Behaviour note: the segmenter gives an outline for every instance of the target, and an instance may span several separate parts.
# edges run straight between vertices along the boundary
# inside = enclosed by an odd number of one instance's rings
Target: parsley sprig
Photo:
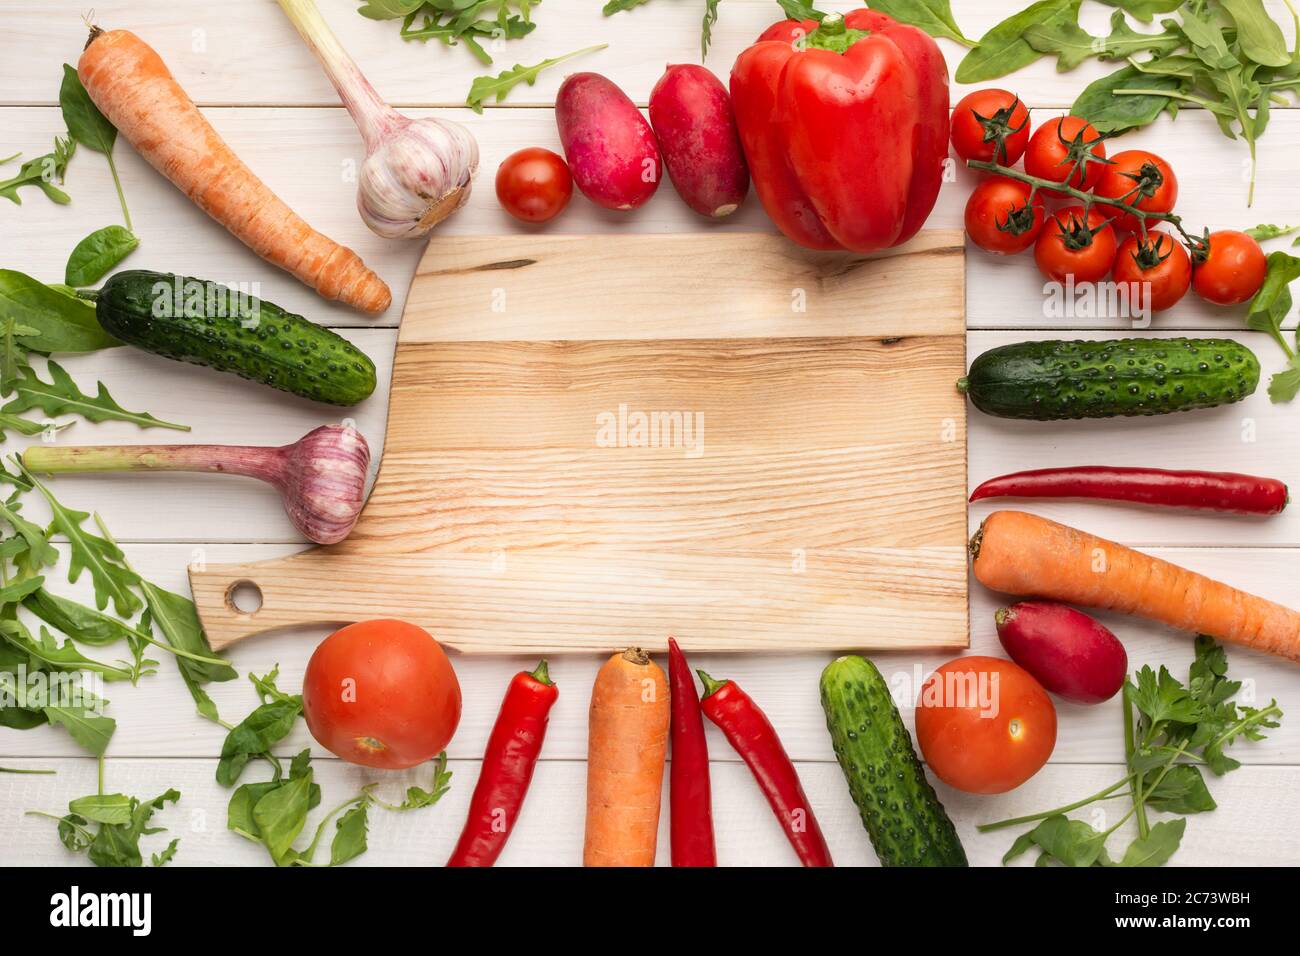
[[[1151,823],[1149,811],[1185,816],[1214,810],[1217,806],[1205,782],[1203,770],[1220,777],[1241,765],[1225,751],[1239,740],[1264,740],[1264,730],[1278,727],[1282,713],[1275,700],[1260,709],[1233,702],[1242,683],[1227,679],[1227,654],[1211,637],[1201,636],[1196,639],[1196,654],[1185,685],[1161,665],[1158,672],[1146,665],[1123,687],[1124,743],[1128,771],[1124,777],[1095,794],[1051,810],[979,826],[981,833],[1036,822],[1035,828],[1021,835],[1003,858],[1004,863],[1036,847],[1039,852],[1038,865],[1054,863],[1070,866],[1157,866],[1167,861],[1179,846],[1186,827],[1185,818]],[[1066,815],[1096,802],[1129,798],[1131,806],[1114,825],[1103,831]],[[1135,817],[1138,834],[1118,860],[1107,853],[1107,841],[1119,828]]]

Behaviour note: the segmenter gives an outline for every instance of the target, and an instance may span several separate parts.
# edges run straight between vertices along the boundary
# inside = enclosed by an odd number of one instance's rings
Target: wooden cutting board
[[[191,569],[190,579],[203,624],[214,649],[272,628],[395,617],[418,623],[451,648],[486,652],[607,651],[634,644],[660,650],[671,633],[693,650],[899,649],[967,646],[965,405],[954,384],[965,368],[963,245],[960,232],[935,230],[879,257],[805,252],[773,234],[436,238],[430,243],[412,284],[398,339],[383,459],[373,491],[353,534],[342,544],[260,563]],[[261,590],[261,608],[244,614],[231,601],[234,587],[248,581]]]

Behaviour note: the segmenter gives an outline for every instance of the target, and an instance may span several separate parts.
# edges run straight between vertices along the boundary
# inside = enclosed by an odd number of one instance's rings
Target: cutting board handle
[[[245,638],[267,631],[287,627],[351,623],[356,617],[334,602],[330,595],[337,595],[339,601],[344,600],[345,591],[335,582],[332,588],[314,558],[319,549],[313,549],[297,555],[254,563],[190,566],[189,577],[195,606],[212,650],[219,651]],[[242,586],[249,586],[261,603],[254,611],[241,611],[234,603],[235,591]],[[294,600],[304,594],[312,595],[310,601]]]

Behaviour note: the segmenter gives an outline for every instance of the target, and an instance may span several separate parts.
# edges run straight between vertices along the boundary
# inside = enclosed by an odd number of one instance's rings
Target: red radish
[[[727,90],[714,74],[701,65],[669,65],[650,94],[649,115],[671,181],[682,198],[694,211],[712,218],[725,217],[736,210],[749,190],[749,176]]]
[[[556,119],[561,142],[574,180],[581,192],[597,204],[609,209],[626,210],[640,207],[653,195],[659,184],[661,159],[652,128],[630,98],[609,79],[595,73],[585,72],[568,76],[556,97]]]
[[[1031,674],[1050,692],[1075,703],[1094,704],[1111,698],[1121,687],[1127,672],[1127,656],[1123,645],[1110,630],[1090,616],[1069,606],[1049,601],[1026,601],[995,611],[995,621],[1001,643],[1011,658]]]

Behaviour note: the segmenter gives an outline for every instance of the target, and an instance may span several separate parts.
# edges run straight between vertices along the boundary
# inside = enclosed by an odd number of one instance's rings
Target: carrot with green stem
[[[987,517],[970,542],[975,577],[988,588],[1010,594],[1045,598],[1088,607],[1110,609],[1160,622],[1181,630],[1207,635],[1300,662],[1300,613],[1160,559],[1031,514],[1014,511],[997,511]]]
[[[233,153],[177,82],[157,52],[130,31],[93,28],[76,73],[94,104],[156,170],[163,174],[192,201],[265,260],[289,272],[323,296],[372,314],[384,311],[392,301],[389,287],[352,251],[313,229],[271,190]]]
[[[599,670],[593,688],[589,716],[589,741],[584,866],[647,867],[654,864],[670,718],[670,693],[664,673],[641,648],[633,647],[609,659]]]

